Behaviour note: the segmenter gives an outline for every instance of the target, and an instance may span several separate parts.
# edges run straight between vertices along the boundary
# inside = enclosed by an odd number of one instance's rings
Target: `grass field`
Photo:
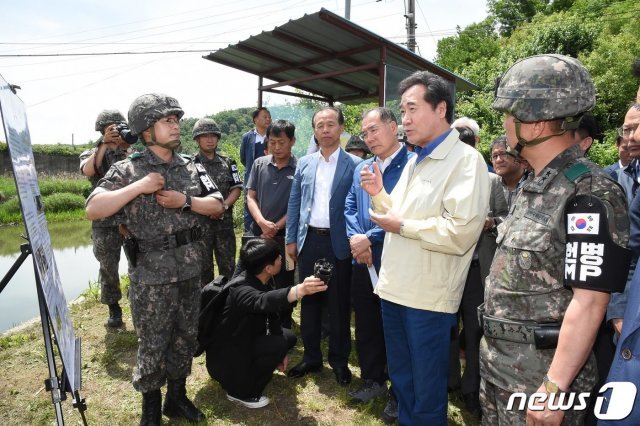
[[[326,364],[323,372],[306,376],[301,379],[291,379],[280,373],[275,373],[265,392],[272,402],[268,407],[255,410],[245,409],[226,400],[224,390],[207,375],[203,356],[194,360],[192,375],[187,379],[188,394],[207,416],[207,424],[216,425],[383,425],[379,417],[386,401],[382,398],[363,405],[354,405],[349,402],[348,389],[337,384],[330,368]],[[103,324],[107,316],[107,308],[99,303],[99,291],[93,285],[85,294],[83,302],[72,304],[71,313],[76,335],[82,338],[82,397],[86,398],[87,408],[86,416],[90,425],[135,425],[139,420],[141,397],[131,386],[131,374],[135,361],[137,341],[131,322],[129,305],[124,301],[125,326],[118,330],[107,329]],[[0,338],[0,360],[4,370],[0,378],[0,411],[3,415],[2,424],[21,425],[50,425],[56,422],[50,393],[44,389],[43,380],[48,376],[40,325],[38,323]],[[455,395],[450,397],[448,420],[450,425],[477,425],[464,411],[462,400]],[[69,400],[62,403],[66,424],[81,424],[81,419]],[[356,354],[352,352],[349,365],[355,375],[352,387],[360,385]],[[290,356],[292,366],[302,358],[302,346],[300,341]],[[168,421],[165,416],[163,424],[182,424]]]

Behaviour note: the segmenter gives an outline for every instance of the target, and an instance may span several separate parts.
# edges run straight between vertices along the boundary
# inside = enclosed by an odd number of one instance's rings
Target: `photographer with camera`
[[[106,325],[110,327],[120,327],[122,323],[122,311],[119,304],[121,294],[118,268],[122,243],[122,237],[118,231],[118,224],[122,222],[122,217],[118,215],[92,221],[92,235],[94,256],[100,265],[98,278],[101,288],[101,303],[109,305],[109,317]],[[98,114],[95,124],[95,130],[100,132],[101,136],[94,148],[84,151],[80,156],[80,172],[89,179],[94,190],[101,176],[102,178],[113,164],[126,158],[129,145],[125,142],[116,129],[117,124],[127,125],[123,116],[118,110],[104,110]]]
[[[206,366],[210,376],[220,383],[227,393],[227,399],[249,408],[260,408],[270,403],[269,398],[261,394],[272,378],[274,369],[284,372],[288,365],[287,353],[296,343],[295,334],[290,330],[282,327],[279,313],[288,306],[306,296],[327,290],[327,285],[320,278],[308,277],[300,284],[279,289],[274,289],[273,278],[280,271],[283,261],[278,244],[272,239],[255,238],[245,243],[240,252],[240,262],[246,270],[238,275],[228,284],[230,288],[220,320],[213,333],[212,342],[207,349]],[[319,264],[318,274],[331,274],[331,268]]]

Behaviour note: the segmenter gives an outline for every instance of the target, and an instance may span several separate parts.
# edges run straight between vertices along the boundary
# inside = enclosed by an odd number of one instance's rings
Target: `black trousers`
[[[355,342],[361,373],[361,378],[373,380],[381,384],[387,380],[386,365],[386,352],[379,297],[374,293],[370,277],[367,268],[359,265],[353,265],[352,270],[351,293],[351,301],[355,316]]]
[[[300,326],[304,347],[304,361],[310,364],[317,365],[322,364],[321,339],[322,307],[327,305],[329,314],[329,348],[328,361],[332,368],[346,367],[351,349],[350,322],[350,292],[351,270],[351,257],[341,260],[337,260],[334,255],[330,235],[319,235],[310,231],[307,235],[304,245],[298,257],[299,276],[300,280],[313,275],[313,266],[317,259],[325,258],[334,265],[333,277],[328,285],[327,291],[304,297],[301,301],[301,322]]]
[[[463,332],[458,337],[457,328],[453,334],[454,338],[450,347],[449,378],[449,388],[455,388],[459,384],[463,394],[474,392],[479,392],[480,381],[479,362],[479,347],[483,332],[478,321],[477,308],[484,300],[484,286],[481,279],[479,263],[475,259],[471,264],[466,280],[459,311],[463,326]],[[459,350],[461,339],[464,339],[466,367],[460,380],[460,367]]]
[[[297,339],[291,330],[283,328],[283,335],[258,335],[252,343],[250,354],[236,353],[230,348],[223,348],[219,350],[208,350],[206,354],[206,368],[212,378],[219,382],[226,392],[235,397],[242,399],[257,397],[261,396],[267,385],[272,379],[274,370],[282,361],[287,353],[295,344]]]

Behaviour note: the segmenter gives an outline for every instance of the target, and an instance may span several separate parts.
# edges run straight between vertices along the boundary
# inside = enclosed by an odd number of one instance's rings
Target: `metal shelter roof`
[[[474,90],[479,88],[472,83],[398,45],[323,8],[318,12],[288,22],[280,26],[206,55],[203,58],[259,76],[259,105],[262,105],[262,91],[310,98],[330,102],[345,102],[377,98],[380,105],[385,105],[385,74],[395,67],[411,72],[418,70],[426,70],[438,75],[455,84],[456,91]],[[308,95],[281,90],[285,85],[313,94]],[[263,79],[272,80],[275,84],[263,84]],[[390,89],[395,92],[395,87]]]

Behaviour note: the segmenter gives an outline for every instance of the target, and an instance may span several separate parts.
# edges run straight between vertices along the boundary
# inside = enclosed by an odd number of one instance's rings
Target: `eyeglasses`
[[[379,131],[380,130],[378,126],[371,126],[366,130],[361,133],[360,136],[363,140],[365,140],[370,136],[375,136]]]
[[[617,128],[617,134],[622,137],[625,138],[630,138],[634,133],[638,127],[639,124],[634,124],[626,127],[624,126]]]
[[[510,156],[511,155],[506,152],[501,152],[493,154],[491,156],[492,161],[495,161],[500,158],[504,160]]]

